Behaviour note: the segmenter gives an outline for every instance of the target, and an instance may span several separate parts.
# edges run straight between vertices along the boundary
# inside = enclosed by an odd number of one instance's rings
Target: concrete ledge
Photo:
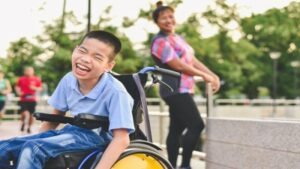
[[[207,139],[205,144],[206,158],[207,163],[206,167],[207,169],[230,168],[253,169],[253,168],[276,169],[293,169],[300,168],[300,123],[295,121],[260,120],[238,119],[225,119],[209,118],[207,121]]]

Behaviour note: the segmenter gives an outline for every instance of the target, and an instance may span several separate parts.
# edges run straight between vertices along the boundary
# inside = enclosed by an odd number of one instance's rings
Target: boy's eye
[[[103,60],[101,57],[97,56],[95,56],[95,59],[100,61],[104,61]]]
[[[81,47],[78,47],[77,50],[81,53],[87,53],[87,50]]]
[[[80,48],[78,49],[80,53],[84,53],[86,52],[82,49]]]

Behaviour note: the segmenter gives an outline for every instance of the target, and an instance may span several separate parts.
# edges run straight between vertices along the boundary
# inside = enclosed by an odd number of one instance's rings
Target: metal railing
[[[271,99],[217,99],[215,103],[217,105],[272,105],[273,103],[273,99],[269,98]],[[279,105],[300,105],[300,99],[276,99],[276,104]]]

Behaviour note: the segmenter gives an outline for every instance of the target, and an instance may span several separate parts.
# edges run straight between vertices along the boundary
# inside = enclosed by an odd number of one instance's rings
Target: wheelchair
[[[176,77],[180,76],[180,74],[176,72],[155,66],[153,67],[145,67],[137,73],[126,75],[113,74],[114,77],[121,81],[134,100],[134,103],[132,113],[136,129],[135,132],[130,135],[130,144],[115,163],[111,169],[173,169],[172,165],[167,160],[162,153],[162,149],[152,143],[152,138],[151,129],[144,88],[149,74],[151,73],[152,77],[152,84],[159,83],[166,86],[172,90],[167,84],[158,79],[158,74],[164,74]],[[66,153],[50,159],[46,163],[44,169],[94,169],[101,158],[102,153],[96,149],[79,152]],[[85,128],[91,129],[101,127],[106,131],[108,130],[109,122],[107,117],[99,116],[88,114],[78,114],[77,116],[73,117],[62,116],[35,112],[34,116],[37,120],[63,123],[67,123]],[[145,133],[140,129],[139,124],[144,120],[145,128]]]

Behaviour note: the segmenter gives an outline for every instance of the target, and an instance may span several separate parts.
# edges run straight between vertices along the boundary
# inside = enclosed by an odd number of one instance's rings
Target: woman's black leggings
[[[183,150],[182,155],[182,161],[181,166],[184,167],[190,166],[190,162],[192,155],[193,150],[194,150],[198,140],[199,140],[201,131],[204,129],[204,123],[201,117],[197,107],[195,103],[191,94],[179,94],[172,96],[164,98],[165,102],[169,105],[170,121],[169,132],[167,138],[167,148],[168,158],[171,164],[176,168],[177,158],[179,153],[180,141],[182,135],[184,130],[187,129],[183,136],[181,142]]]

